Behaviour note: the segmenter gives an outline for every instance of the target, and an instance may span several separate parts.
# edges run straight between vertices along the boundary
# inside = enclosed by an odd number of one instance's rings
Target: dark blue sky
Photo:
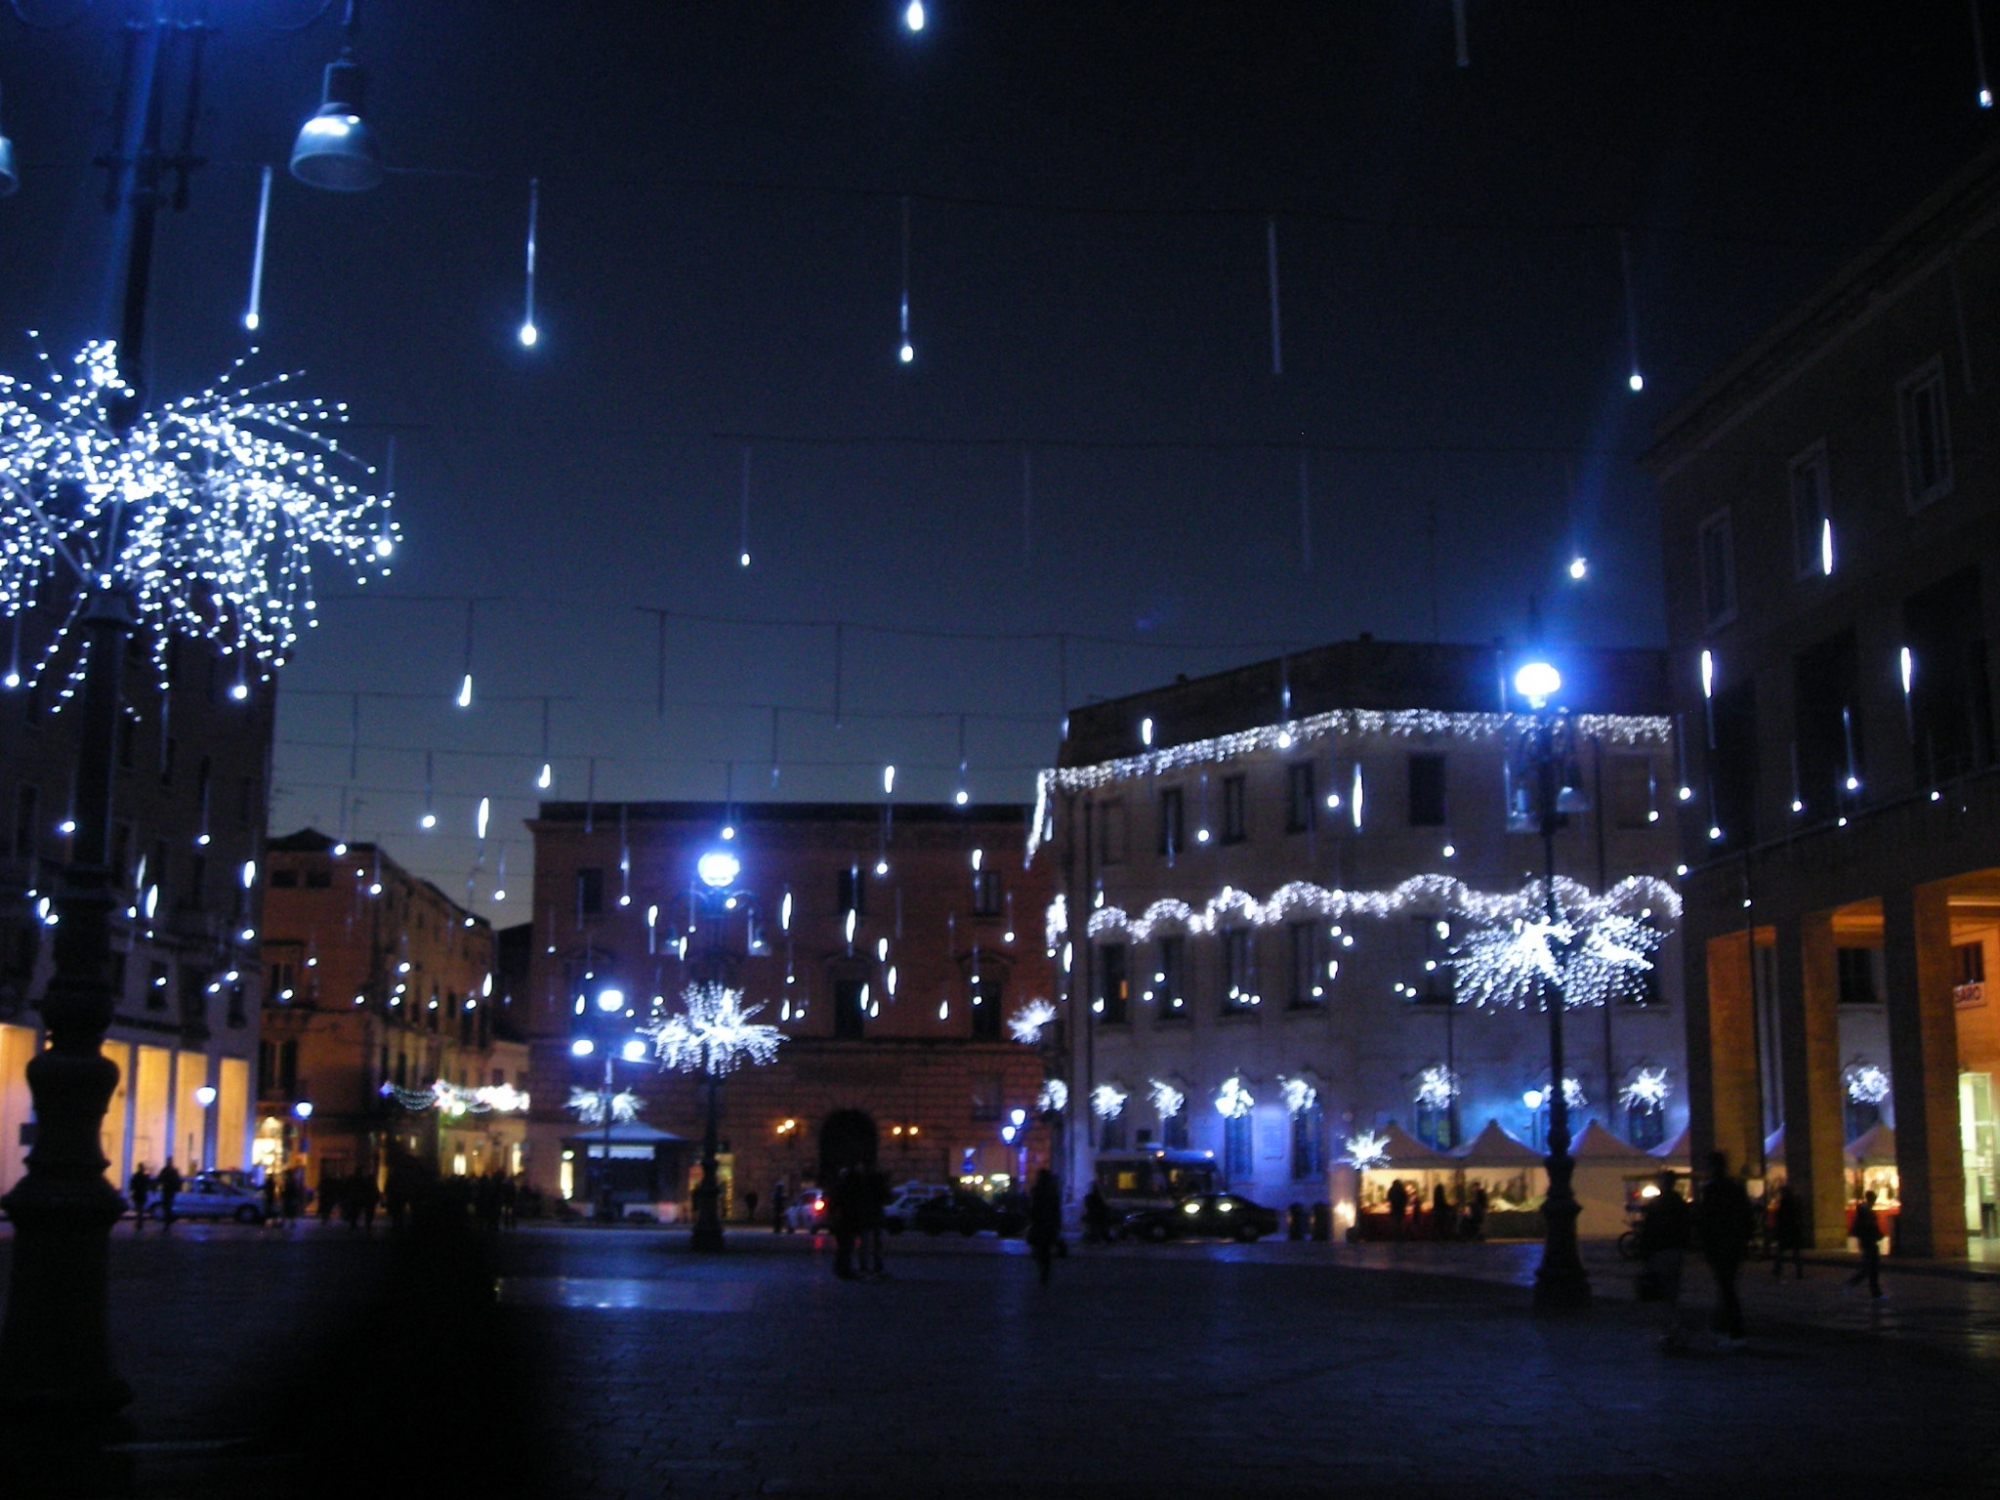
[[[1450,3],[934,3],[922,37],[901,30],[901,4],[375,4],[363,6],[370,114],[396,171],[370,196],[317,195],[281,176],[273,208],[261,361],[354,406],[356,445],[373,458],[396,433],[406,602],[342,602],[284,678],[274,827],[334,823],[347,785],[351,826],[463,895],[476,798],[493,796],[518,911],[546,695],[561,795],[617,797],[722,796],[767,795],[774,703],[784,796],[870,797],[893,759],[903,796],[948,796],[964,739],[976,797],[1026,796],[1029,767],[1052,758],[1060,702],[1057,643],[843,633],[840,728],[832,724],[834,631],[728,622],[817,619],[978,635],[1075,636],[1065,655],[1072,702],[1367,630],[1390,637],[1517,635],[1534,592],[1558,635],[1610,645],[1657,642],[1661,623],[1653,500],[1633,457],[1667,406],[1986,140],[1965,6],[1470,5],[1472,67],[1454,67]],[[204,383],[240,350],[258,166],[282,160],[338,40],[332,22],[286,37],[256,27],[308,17],[308,0],[230,0],[212,50],[192,205],[161,236],[152,379],[161,395]],[[96,155],[116,73],[112,32],[98,15],[48,34],[0,22],[0,82],[26,182],[0,209],[0,362],[25,368],[30,326],[61,350],[108,327],[114,260]],[[538,348],[517,345],[528,177],[542,179]],[[1617,229],[1630,229],[1644,394],[1629,394]],[[913,364],[896,360],[902,196],[910,196]],[[1271,374],[1265,225],[1277,219],[1285,372]],[[712,617],[668,626],[667,717],[655,716],[655,626],[638,605]],[[474,594],[476,708],[451,709]],[[735,565],[746,447],[753,567]],[[416,831],[430,749],[441,829]],[[363,697],[357,776],[348,778],[353,693]],[[1594,562],[1580,590],[1561,576],[1573,546]],[[1310,570],[1301,550],[1301,457],[1309,480]],[[76,7],[21,0],[31,17],[60,20]]]

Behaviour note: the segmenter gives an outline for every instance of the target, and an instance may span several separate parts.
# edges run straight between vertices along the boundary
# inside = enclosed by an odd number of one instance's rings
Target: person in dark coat
[[[1806,1239],[1805,1204],[1800,1195],[1785,1185],[1780,1187],[1773,1209],[1773,1277],[1781,1278],[1785,1258],[1789,1254],[1795,1269],[1795,1279],[1804,1279],[1802,1253]]]
[[[1026,1238],[1037,1264],[1039,1281],[1045,1285],[1049,1282],[1053,1260],[1060,1246],[1062,1209],[1059,1185],[1055,1174],[1047,1167],[1038,1172],[1029,1196]]]
[[[304,1209],[306,1198],[306,1187],[302,1168],[294,1167],[285,1172],[280,1191],[281,1214],[288,1227],[295,1223]]]
[[[1410,1189],[1401,1179],[1394,1179],[1387,1192],[1387,1204],[1391,1217],[1393,1238],[1399,1241],[1404,1238],[1406,1217],[1410,1206]]]
[[[1877,1193],[1869,1189],[1854,1209],[1850,1234],[1857,1242],[1861,1258],[1861,1266],[1846,1284],[1851,1286],[1867,1281],[1872,1299],[1883,1299],[1880,1279],[1882,1230],[1875,1209]]]
[[[1744,1323],[1736,1280],[1756,1229],[1756,1215],[1742,1182],[1729,1173],[1725,1154],[1713,1151],[1708,1160],[1708,1170],[1695,1211],[1696,1236],[1716,1284],[1718,1298],[1715,1325],[1732,1346],[1740,1346],[1744,1339]]]
[[[172,1158],[167,1157],[155,1179],[155,1187],[160,1201],[163,1230],[170,1231],[174,1220],[174,1205],[183,1185],[183,1179]]]
[[[1467,1237],[1476,1240],[1482,1238],[1490,1203],[1489,1194],[1483,1183],[1475,1183],[1470,1194],[1466,1224]]]
[[[141,1162],[132,1173],[128,1185],[128,1194],[135,1216],[135,1234],[141,1232],[154,1181]]]
[[[774,1234],[789,1232],[790,1227],[786,1221],[786,1211],[788,1204],[788,1191],[786,1182],[782,1179],[775,1182],[770,1198],[773,1230]]]
[[[1446,1189],[1442,1182],[1434,1185],[1431,1204],[1432,1220],[1431,1229],[1432,1237],[1440,1240],[1452,1238],[1455,1224]]]
[[[836,1250],[833,1271],[839,1279],[859,1279],[859,1273],[854,1266],[854,1252],[864,1208],[861,1200],[863,1188],[860,1167],[847,1166],[841,1168],[826,1190],[826,1215],[834,1234]]]
[[[865,1171],[861,1177],[862,1205],[862,1270],[877,1276],[886,1275],[883,1256],[887,1219],[887,1209],[892,1197],[891,1185],[887,1173],[877,1168]]]
[[[350,1197],[363,1231],[371,1234],[381,1194],[374,1171],[368,1170],[357,1173],[350,1186]]]
[[[1671,1349],[1681,1347],[1686,1339],[1680,1324],[1679,1302],[1685,1254],[1694,1241],[1693,1213],[1688,1202],[1679,1195],[1676,1174],[1668,1169],[1659,1173],[1657,1194],[1647,1202],[1639,1220],[1637,1249],[1650,1285],[1642,1285],[1642,1296],[1664,1303],[1664,1344]]]

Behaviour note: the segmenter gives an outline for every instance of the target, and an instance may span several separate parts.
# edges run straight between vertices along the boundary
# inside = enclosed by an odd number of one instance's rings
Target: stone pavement
[[[1072,1252],[1043,1289],[1018,1244],[892,1239],[888,1280],[841,1284],[812,1239],[737,1232],[725,1257],[696,1258],[669,1232],[527,1229],[491,1244],[455,1231],[394,1245],[313,1227],[287,1233],[221,1229],[117,1245],[115,1306],[124,1369],[141,1391],[122,1450],[130,1476],[113,1491],[150,1496],[290,1496],[419,1483],[500,1495],[1130,1496],[1616,1496],[1643,1490],[1711,1495],[1990,1495],[2000,1481],[2000,1287],[1892,1273],[1886,1310],[1842,1294],[1826,1268],[1801,1285],[1745,1275],[1754,1335],[1749,1351],[1668,1357],[1655,1346],[1656,1310],[1628,1300],[1629,1267],[1595,1262],[1601,1305],[1581,1320],[1536,1320],[1521,1289],[1537,1247],[1123,1246]]]

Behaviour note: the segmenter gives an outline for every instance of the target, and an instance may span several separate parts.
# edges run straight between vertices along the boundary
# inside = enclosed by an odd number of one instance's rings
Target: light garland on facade
[[[530,1108],[530,1095],[508,1084],[471,1088],[439,1080],[434,1081],[427,1089],[408,1089],[386,1081],[377,1092],[403,1109],[415,1112],[435,1107],[448,1116],[456,1116],[468,1113],[524,1113]]]
[[[127,590],[141,629],[151,631],[155,666],[164,674],[166,640],[175,633],[216,641],[223,653],[257,662],[261,676],[283,663],[314,614],[312,550],[321,547],[359,576],[385,575],[399,537],[386,499],[370,494],[362,483],[372,472],[323,431],[346,420],[346,405],[269,398],[290,376],[238,389],[230,380],[114,429],[104,408],[131,393],[117,372],[115,344],[94,341],[76,356],[67,375],[42,355],[48,378],[39,385],[0,375],[0,613],[15,617],[35,606],[63,570],[87,588]],[[31,674],[47,670],[77,613],[73,608]],[[61,696],[76,692],[74,673]]]
[[[1180,1114],[1185,1105],[1185,1093],[1169,1081],[1156,1078],[1149,1080],[1149,1099],[1161,1120],[1174,1118]]]
[[[567,1107],[577,1113],[583,1123],[594,1125],[603,1125],[605,1096],[601,1091],[572,1087]],[[610,1096],[611,1117],[614,1123],[631,1123],[637,1120],[644,1103],[636,1093],[629,1091],[617,1091]]]
[[[1099,1118],[1107,1120],[1117,1118],[1122,1113],[1128,1098],[1128,1092],[1114,1084],[1108,1082],[1095,1085],[1090,1094],[1091,1111]]]
[[[1240,1077],[1233,1075],[1222,1083],[1214,1101],[1215,1111],[1226,1119],[1237,1119],[1248,1115],[1254,1107],[1255,1099]]]
[[[1888,1099],[1892,1090],[1889,1076],[1880,1066],[1870,1063],[1855,1063],[1843,1070],[1847,1095],[1851,1102],[1879,1105]]]
[[[1069,1089],[1065,1080],[1050,1078],[1042,1083],[1037,1100],[1037,1112],[1043,1114],[1060,1113],[1066,1109],[1069,1102]]]
[[[1389,1164],[1388,1139],[1369,1130],[1346,1138],[1343,1144],[1346,1152],[1343,1162],[1358,1169],[1364,1170],[1383,1167]]]
[[[1552,923],[1536,918],[1517,918],[1510,926],[1477,928],[1465,935],[1451,953],[1460,996],[1483,1008],[1535,1006],[1549,984],[1560,989],[1565,1006],[1601,1005],[1633,991],[1653,965],[1648,955],[1659,946],[1663,934],[1647,921],[1601,910],[1593,919],[1581,916]]]
[[[1532,881],[1513,893],[1479,893],[1454,876],[1436,873],[1412,876],[1389,890],[1363,891],[1329,888],[1305,881],[1287,882],[1261,903],[1248,893],[1226,885],[1200,909],[1170,897],[1155,901],[1136,919],[1120,907],[1108,905],[1093,911],[1085,927],[1092,939],[1113,933],[1135,943],[1149,941],[1160,928],[1199,936],[1238,924],[1265,927],[1303,919],[1341,921],[1359,917],[1387,918],[1414,911],[1448,913],[1485,923],[1532,921],[1545,907],[1542,881]],[[1656,910],[1670,921],[1680,916],[1680,896],[1668,882],[1652,876],[1627,876],[1599,896],[1578,882],[1559,876],[1555,882],[1559,908],[1584,928],[1596,928],[1612,918],[1637,912],[1642,920]],[[1067,914],[1058,897],[1047,915],[1052,942],[1067,932]]]
[[[1418,1106],[1435,1110],[1448,1108],[1461,1092],[1461,1085],[1457,1074],[1445,1066],[1433,1065],[1423,1069],[1418,1073],[1413,1091],[1414,1101]]]
[[[1015,1041],[1024,1045],[1035,1045],[1041,1042],[1045,1029],[1057,1019],[1056,1008],[1049,1000],[1036,998],[1029,1001],[1017,1010],[1008,1020],[1009,1031]]]
[[[1292,1117],[1296,1117],[1314,1108],[1318,1099],[1318,1092],[1315,1086],[1303,1078],[1295,1077],[1286,1077],[1280,1079],[1280,1092],[1287,1114]]]
[[[1619,1100],[1626,1109],[1650,1113],[1659,1113],[1672,1092],[1668,1069],[1661,1067],[1640,1067],[1620,1091]]]
[[[1342,742],[1375,739],[1449,740],[1469,744],[1507,743],[1534,725],[1534,716],[1492,712],[1451,712],[1424,710],[1348,710],[1334,711],[1143,752],[1086,766],[1045,769],[1037,777],[1036,811],[1029,835],[1028,854],[1031,859],[1044,834],[1050,793],[1090,791],[1199,766],[1209,766],[1261,753],[1287,754],[1301,744],[1327,740]],[[1624,747],[1670,748],[1672,720],[1662,715],[1577,714],[1569,717],[1577,735]]]
[[[688,986],[683,995],[683,1011],[658,1020],[641,1029],[653,1038],[655,1051],[663,1067],[721,1077],[746,1063],[760,1066],[771,1062],[787,1036],[777,1027],[751,1020],[764,1008],[761,1004],[746,1010],[742,1007],[742,991],[711,983]]]

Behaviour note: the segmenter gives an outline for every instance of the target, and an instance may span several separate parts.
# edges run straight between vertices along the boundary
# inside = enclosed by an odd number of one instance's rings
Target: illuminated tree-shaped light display
[[[1662,941],[1662,933],[1646,919],[1607,909],[1603,901],[1562,902],[1556,921],[1526,914],[1506,923],[1474,928],[1462,937],[1448,960],[1456,970],[1459,998],[1484,1007],[1541,1007],[1550,989],[1558,989],[1568,1006],[1599,1005],[1635,992],[1653,966],[1650,956]]]
[[[1848,1066],[1843,1072],[1848,1099],[1855,1103],[1879,1105],[1888,1099],[1892,1090],[1889,1076],[1881,1067],[1872,1063],[1860,1062]]]
[[[689,986],[683,996],[684,1010],[658,1019],[643,1029],[653,1037],[656,1055],[664,1068],[716,1077],[724,1076],[746,1063],[763,1066],[774,1060],[786,1035],[777,1027],[752,1020],[764,1007],[743,1008],[741,991],[710,983]]]
[[[1439,1110],[1448,1108],[1459,1095],[1462,1087],[1457,1076],[1449,1067],[1434,1065],[1421,1069],[1416,1078],[1413,1093],[1415,1103],[1422,1107]]]
[[[1240,1077],[1232,1075],[1219,1087],[1214,1103],[1215,1110],[1226,1119],[1240,1118],[1250,1113],[1255,1103],[1254,1097]]]
[[[398,538],[387,500],[368,491],[373,471],[335,443],[330,430],[347,420],[345,405],[280,396],[291,376],[238,386],[233,369],[216,387],[114,425],[105,414],[129,393],[117,370],[114,343],[87,344],[66,371],[43,355],[45,377],[38,384],[0,374],[0,612],[11,616],[58,598],[66,604],[62,625],[31,673],[47,671],[89,593],[123,593],[163,670],[166,641],[174,634],[210,639],[262,676],[282,665],[315,615],[313,553],[322,552],[360,578],[385,575]],[[74,696],[76,673],[60,695]]]
[[[1345,1163],[1362,1170],[1384,1167],[1389,1164],[1388,1139],[1369,1129],[1346,1138],[1343,1144],[1346,1152]]]
[[[1017,1010],[1008,1020],[1009,1031],[1015,1041],[1025,1045],[1036,1045],[1040,1043],[1046,1030],[1057,1018],[1056,1008],[1049,1000],[1037,998],[1029,1001]]]
[[[1318,1092],[1315,1086],[1305,1079],[1297,1077],[1285,1077],[1280,1080],[1280,1094],[1288,1115],[1294,1117],[1304,1114],[1317,1104]]]
[[[1625,1108],[1655,1114],[1662,1110],[1672,1090],[1668,1070],[1663,1067],[1640,1067],[1621,1089],[1619,1096],[1620,1102]]]
[[[581,1122],[592,1125],[605,1124],[605,1095],[603,1091],[572,1087],[567,1107],[576,1113]],[[637,1120],[642,1108],[642,1102],[637,1094],[631,1091],[621,1090],[609,1095],[610,1117],[615,1124],[631,1123]]]
[[[1093,1114],[1102,1119],[1115,1119],[1122,1113],[1128,1098],[1127,1092],[1115,1084],[1106,1082],[1096,1085],[1090,1093],[1090,1104]]]
[[[1171,1119],[1179,1115],[1185,1104],[1185,1092],[1170,1081],[1156,1078],[1149,1080],[1149,1099],[1161,1120]]]
[[[1067,1108],[1069,1101],[1069,1089],[1065,1080],[1050,1078],[1042,1083],[1037,1100],[1037,1112],[1043,1114],[1059,1114]]]

